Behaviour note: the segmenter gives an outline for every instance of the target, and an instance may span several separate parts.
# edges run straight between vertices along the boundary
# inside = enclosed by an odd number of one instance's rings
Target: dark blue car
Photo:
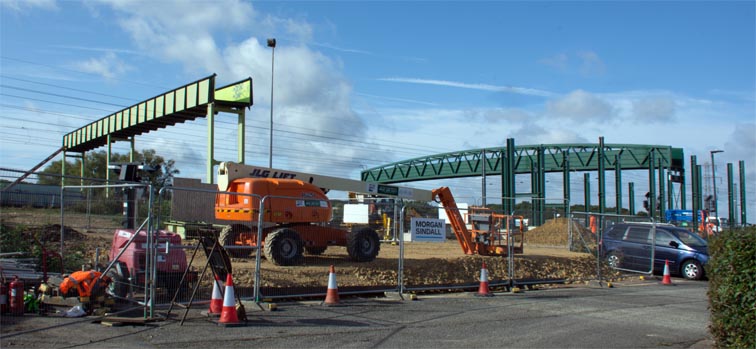
[[[669,262],[670,273],[679,275],[691,280],[700,280],[705,276],[704,268],[709,259],[707,242],[696,234],[685,229],[666,224],[632,223],[620,223],[609,227],[602,233],[601,250],[602,255],[611,267],[643,272],[663,272],[665,261]],[[652,270],[651,261],[652,255],[654,261]]]

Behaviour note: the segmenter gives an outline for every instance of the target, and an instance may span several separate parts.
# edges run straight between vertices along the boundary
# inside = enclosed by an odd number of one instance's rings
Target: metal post
[[[269,159],[269,168],[272,168],[273,140],[273,110],[274,72],[274,59],[276,43],[276,38],[268,38],[267,41],[267,46],[272,48],[271,61],[271,87],[270,110],[270,128]]]
[[[238,112],[237,129],[237,162],[241,164],[245,164],[245,111],[242,107]]]
[[[513,214],[515,209],[515,197],[516,193],[515,182],[516,177],[515,174],[515,149],[514,138],[507,138],[507,151],[506,166],[502,166],[503,172],[501,177],[502,183],[502,191],[504,192],[502,205],[504,208],[504,213],[509,214]],[[506,191],[503,189],[506,188]]]
[[[696,178],[696,189],[699,194],[697,198],[697,206],[699,210],[703,210],[704,205],[703,204],[703,179],[702,181],[703,175],[703,169],[702,165],[696,165],[696,168],[694,169]],[[696,229],[702,232],[704,229],[699,229],[705,222],[701,221],[699,226],[696,226]],[[695,213],[697,216],[699,213],[697,210]],[[699,218],[703,218],[700,215]]]
[[[679,182],[680,188],[680,208],[684,210],[687,209],[687,200],[686,185],[687,175],[686,177],[685,172],[684,170],[680,173],[681,181]]]
[[[604,137],[599,137],[598,156],[598,164],[597,168],[598,174],[598,194],[599,212],[602,216],[605,212],[606,205],[605,200],[605,160]]]
[[[540,146],[538,152],[538,169],[537,173],[538,179],[538,204],[537,219],[538,225],[542,225],[544,222],[544,212],[546,209],[546,189],[545,162],[545,148],[542,146]]]
[[[698,230],[698,211],[700,210],[698,197],[701,195],[698,189],[698,183],[699,179],[697,175],[697,159],[695,155],[693,155],[690,158],[691,167],[690,165],[691,173],[691,203],[693,215],[692,222],[694,229]],[[681,186],[684,187],[684,182]]]
[[[486,163],[485,158],[486,150],[484,149],[482,150],[481,150],[482,176],[482,190],[481,194],[482,198],[482,206],[485,207],[486,205]]]
[[[634,182],[629,182],[628,185],[628,189],[629,201],[628,205],[629,213],[630,215],[634,215],[636,214],[635,209],[635,203],[634,186]]]
[[[649,185],[648,210],[649,216],[652,220],[652,222],[656,222],[656,208],[655,210],[657,200],[656,195],[656,180],[655,175],[656,149],[653,149],[649,154]]]
[[[130,143],[129,162],[134,162],[135,146],[135,137],[133,136],[129,139]]]
[[[740,192],[740,210],[741,208],[740,216],[740,220],[741,226],[745,226],[747,222],[746,197],[746,190],[745,167],[745,163],[742,159],[739,163],[739,172],[740,184],[739,188]]]
[[[214,103],[209,103],[207,109],[207,152],[206,173],[206,177],[207,183],[212,184],[214,181],[213,169],[214,165],[214,122],[215,108]]]
[[[723,152],[723,150],[712,150],[710,152],[712,171],[713,196],[714,204],[714,212],[716,213],[715,220],[715,224],[717,228],[717,231],[719,231],[719,222],[718,201],[717,197],[716,178],[716,168],[714,160],[714,154]]]
[[[569,202],[571,197],[570,192],[571,191],[570,184],[570,170],[569,153],[568,149],[563,152],[563,194],[565,201],[565,206],[564,210],[565,214],[565,217],[569,218],[568,211],[569,213]]]
[[[615,157],[615,191],[616,191],[615,195],[616,199],[615,198],[616,206],[616,214],[621,216],[622,212],[622,187],[621,164],[621,158],[619,153]]]
[[[735,194],[734,196],[735,191],[733,186],[734,182],[733,177],[733,163],[727,163],[728,200],[728,218],[729,228],[733,227],[735,222]]]
[[[584,173],[584,201],[585,203],[584,212],[589,213],[591,212],[590,185],[590,174],[588,173]],[[589,222],[590,216],[588,213],[585,218],[585,226],[589,226]]]
[[[67,162],[66,155],[66,151],[63,151],[62,161],[61,166],[61,176],[60,185],[61,187],[65,186],[66,170],[66,160]]]
[[[657,204],[658,208],[659,216],[659,221],[663,220],[665,217],[665,212],[664,212],[666,204],[665,203],[666,198],[665,187],[665,182],[666,178],[662,158],[658,159],[659,163],[658,170],[657,168],[658,174],[658,180],[659,200]]]
[[[538,167],[537,161],[530,160],[531,178],[531,189],[530,193],[531,209],[530,208],[531,223],[528,225],[534,225],[538,226],[542,224],[538,221],[538,205],[537,201],[539,196],[538,191],[539,186],[538,182],[539,180],[538,171],[537,167]]]
[[[86,153],[85,151],[81,153],[80,164],[80,185],[84,187],[85,161],[86,157]]]

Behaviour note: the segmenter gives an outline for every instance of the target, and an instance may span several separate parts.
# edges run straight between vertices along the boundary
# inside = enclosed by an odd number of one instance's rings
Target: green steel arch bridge
[[[686,209],[685,161],[683,149],[663,145],[605,144],[601,136],[598,143],[521,145],[515,146],[513,138],[507,139],[506,147],[497,147],[466,150],[425,156],[396,162],[361,171],[361,180],[382,183],[392,183],[496,175],[501,176],[502,205],[505,212],[513,212],[515,205],[515,198],[526,197],[533,199],[533,220],[536,225],[542,224],[546,194],[545,173],[563,173],[564,210],[569,213],[571,171],[598,172],[598,213],[606,213],[605,171],[613,171],[615,176],[616,214],[622,213],[622,171],[627,170],[648,170],[649,180],[649,207],[657,207],[673,209],[673,202],[667,194],[672,192],[674,182],[679,184],[681,209]],[[696,165],[696,157],[691,155],[693,212],[703,208],[701,165]],[[531,178],[531,192],[518,194],[515,189],[515,178],[516,174],[529,174]],[[586,210],[591,206],[589,174],[584,173]],[[629,198],[627,209],[635,213],[633,183],[628,183]],[[664,214],[662,210],[651,210],[655,219]]]

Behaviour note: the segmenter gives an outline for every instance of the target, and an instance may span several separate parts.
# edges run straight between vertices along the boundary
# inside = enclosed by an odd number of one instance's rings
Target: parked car
[[[601,253],[611,267],[644,272],[663,272],[665,261],[669,261],[669,269],[671,274],[680,275],[687,279],[694,280],[701,280],[705,275],[704,268],[709,259],[707,241],[687,230],[670,224],[629,223],[619,223],[609,227],[602,233],[601,242]],[[651,270],[652,245],[655,247],[653,255],[654,262]]]

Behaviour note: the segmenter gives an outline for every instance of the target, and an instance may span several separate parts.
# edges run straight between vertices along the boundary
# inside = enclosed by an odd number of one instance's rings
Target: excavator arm
[[[472,235],[465,225],[465,222],[457,206],[451,191],[448,187],[442,187],[432,191],[432,197],[443,206],[452,226],[452,229],[464,253],[468,255],[476,254],[476,245],[473,241]]]
[[[464,253],[468,255],[505,256],[509,253],[508,248],[511,249],[511,253],[522,253],[522,238],[519,245],[508,246],[506,242],[512,234],[516,234],[509,223],[513,216],[497,214],[486,208],[470,208],[469,218],[473,228],[468,229],[449,187],[442,187],[432,191],[433,198],[443,206],[451,224],[456,237]],[[522,225],[518,234],[522,237]]]

